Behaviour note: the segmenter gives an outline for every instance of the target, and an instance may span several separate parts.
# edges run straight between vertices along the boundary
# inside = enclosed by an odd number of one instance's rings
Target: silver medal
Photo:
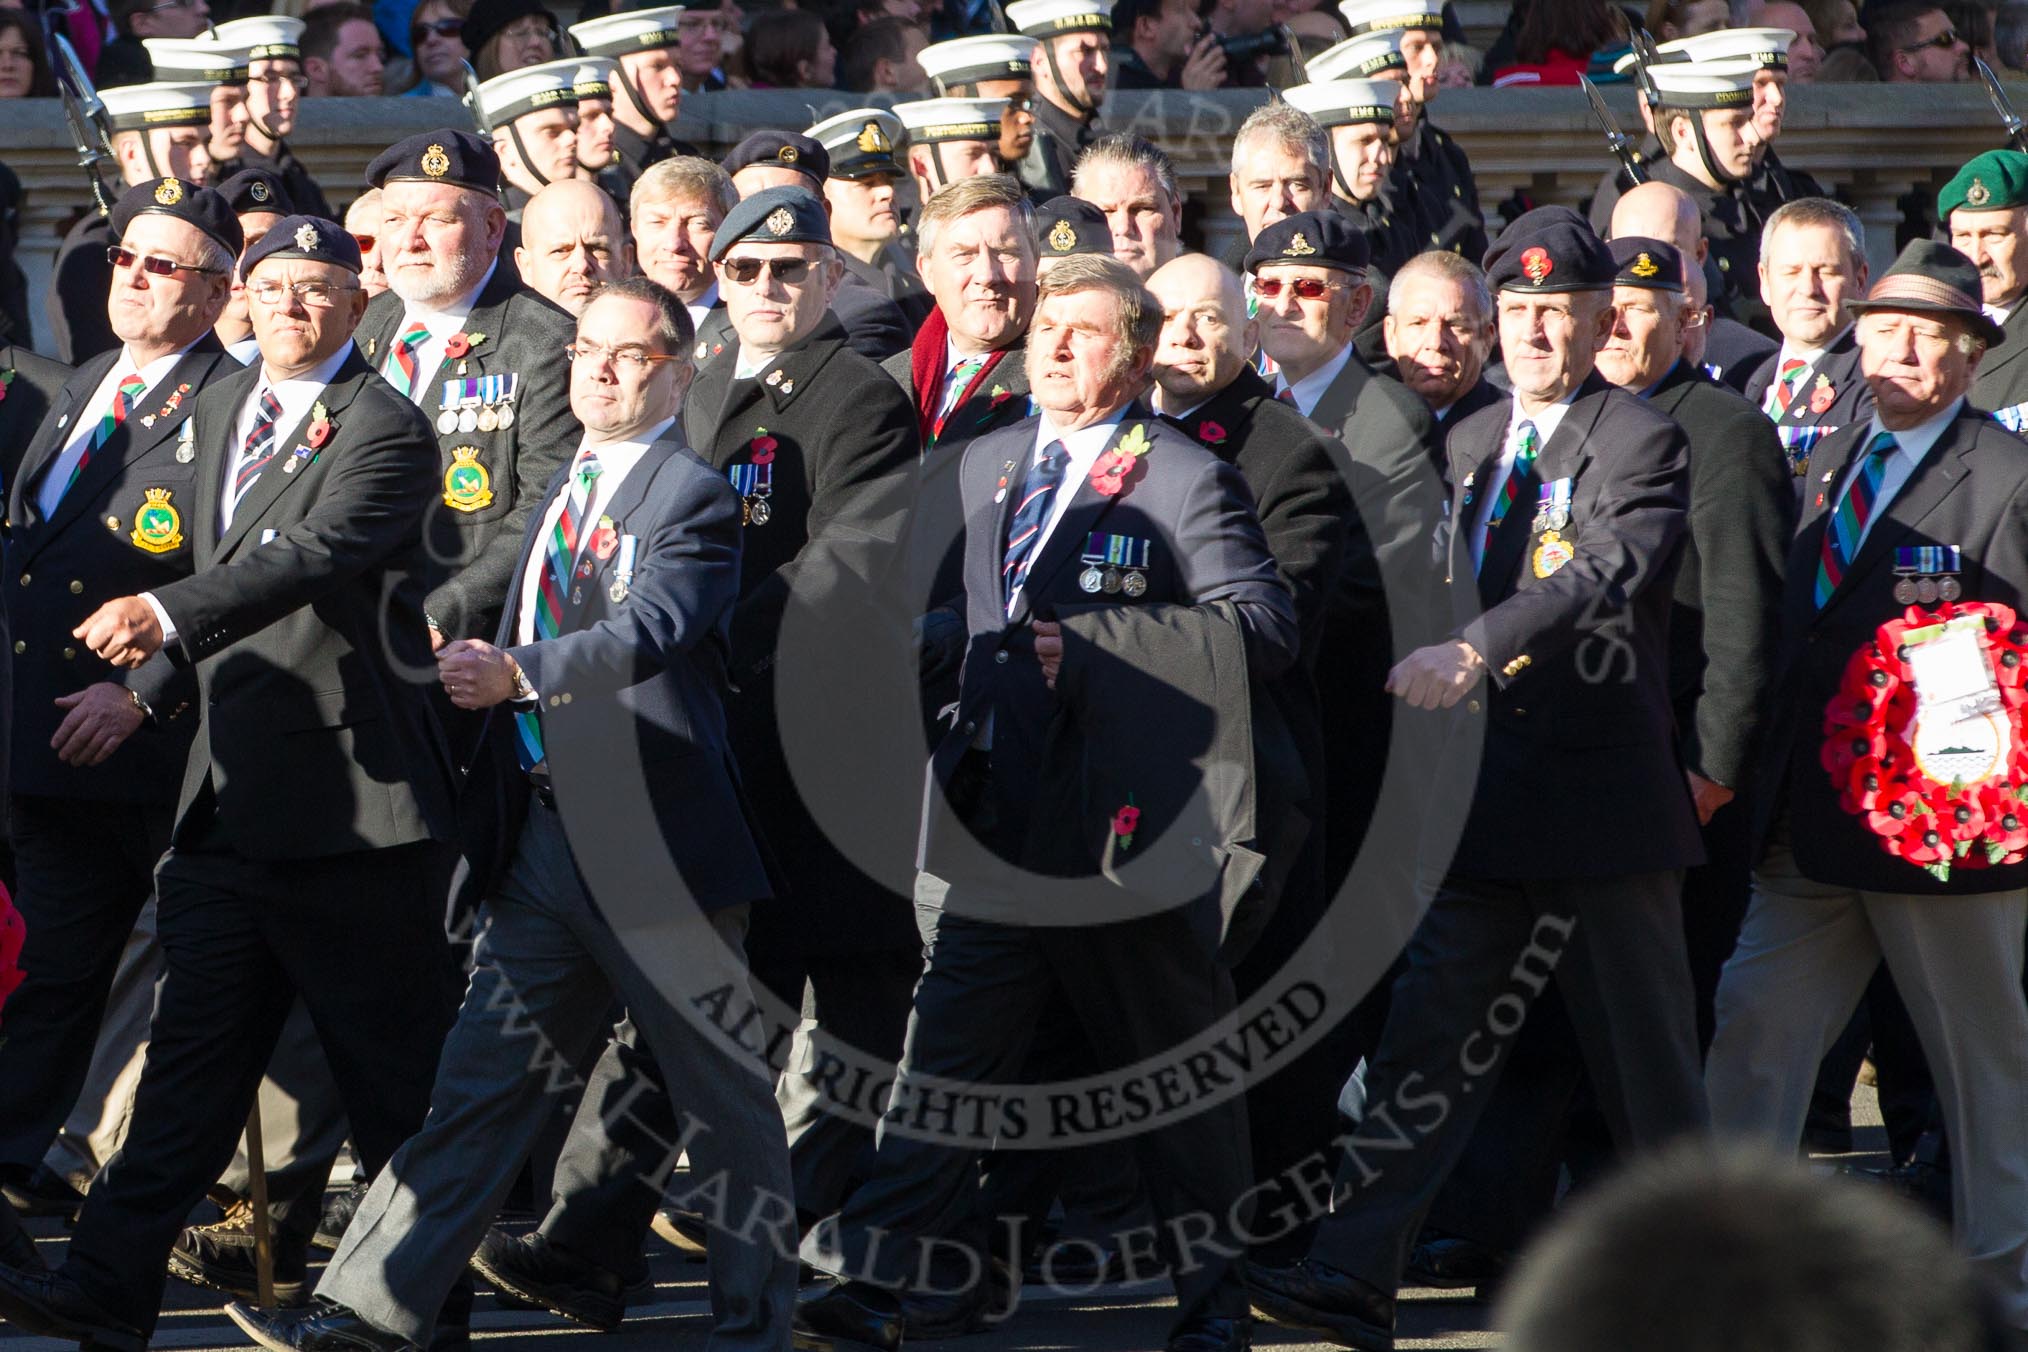
[[[1103,584],[1103,575],[1099,567],[1093,566],[1085,569],[1079,576],[1079,588],[1087,594],[1095,594],[1099,592]]]
[[[749,518],[752,525],[766,525],[771,517],[771,508],[766,498],[757,498],[753,499],[750,506]]]
[[[1908,577],[1902,577],[1894,584],[1893,595],[1897,603],[1905,605],[1913,604],[1917,598],[1917,586],[1913,579]]]
[[[440,413],[436,421],[436,427],[440,435],[450,435],[456,433],[458,426],[458,418],[455,410],[446,409]]]
[[[1554,530],[1560,531],[1568,527],[1570,523],[1570,518],[1568,510],[1563,508],[1558,508],[1551,513],[1549,521],[1549,527]]]
[[[1108,594],[1115,594],[1120,591],[1122,584],[1122,577],[1118,569],[1108,566],[1104,571],[1102,581],[1103,590]]]
[[[512,426],[514,419],[514,412],[511,404],[504,404],[499,408],[496,421],[498,429],[504,430]]]
[[[1138,598],[1146,592],[1148,584],[1145,574],[1138,570],[1128,570],[1122,582],[1122,589],[1125,595],[1131,598]]]
[[[624,601],[628,593],[628,587],[625,581],[617,579],[611,585],[608,592],[609,598],[613,604],[618,604]]]
[[[283,467],[283,474],[288,475],[295,473],[301,461],[299,457],[291,456],[285,463]]]
[[[477,429],[484,432],[493,432],[497,426],[497,413],[495,409],[489,406],[480,410],[477,416]]]
[[[180,463],[190,463],[194,458],[194,444],[187,440],[180,443],[175,453],[175,459]]]
[[[582,604],[584,597],[584,592],[582,587],[573,588],[571,595],[571,601],[573,605],[577,605]]]
[[[478,421],[476,410],[468,407],[459,412],[456,423],[457,429],[461,432],[469,433],[476,430]]]
[[[1959,599],[1962,594],[1962,588],[1956,576],[1944,576],[1938,583],[1938,594],[1941,600],[1953,602]]]
[[[1934,578],[1926,576],[1919,579],[1916,588],[1918,602],[1929,604],[1933,603],[1938,599],[1939,591],[1937,583]]]

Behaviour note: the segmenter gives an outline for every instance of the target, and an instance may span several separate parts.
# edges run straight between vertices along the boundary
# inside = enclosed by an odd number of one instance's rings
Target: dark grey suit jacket
[[[1972,396],[1974,406],[1994,414],[2017,433],[2028,423],[2028,299],[2017,301],[2004,326],[2005,338],[2001,344],[1988,350],[1982,358]]]
[[[1806,489],[1812,456],[1818,443],[1839,429],[1871,418],[1874,403],[1872,391],[1860,372],[1859,355],[1853,330],[1849,327],[1830,344],[1775,423],[1799,498]],[[1762,362],[1747,380],[1741,394],[1758,408],[1765,408],[1768,391],[1779,371],[1780,348]]]

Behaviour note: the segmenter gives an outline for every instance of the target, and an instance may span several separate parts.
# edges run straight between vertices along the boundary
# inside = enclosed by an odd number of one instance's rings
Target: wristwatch
[[[127,691],[132,707],[143,716],[144,720],[153,721],[153,715],[151,707],[136,691],[131,689]]]
[[[517,663],[514,672],[514,685],[513,700],[517,702],[533,701],[537,699],[537,693],[524,671]]]

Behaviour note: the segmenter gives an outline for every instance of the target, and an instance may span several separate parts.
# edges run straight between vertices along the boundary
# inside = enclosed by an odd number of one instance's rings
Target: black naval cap
[[[236,214],[266,213],[284,216],[293,214],[295,209],[280,176],[267,169],[247,168],[231,176],[218,185],[216,191],[224,197]]]
[[[166,177],[146,180],[125,190],[116,202],[109,219],[113,237],[122,237],[131,223],[140,215],[163,215],[182,220],[226,248],[236,258],[244,246],[244,235],[233,208],[219,192],[179,178]]]
[[[1682,254],[1673,244],[1654,238],[1639,236],[1622,236],[1611,241],[1609,247],[1618,269],[1614,285],[1678,293],[1687,290]]]
[[[1619,272],[1612,252],[1577,211],[1565,206],[1548,206],[1526,212],[1509,223],[1485,255],[1483,264],[1489,288],[1496,292],[1506,290],[1542,294],[1611,289]]]
[[[833,243],[823,201],[806,188],[784,185],[763,190],[744,199],[729,212],[716,230],[709,258],[715,262],[721,260],[733,244],[750,237],[760,243]]]
[[[411,136],[389,147],[371,161],[366,172],[367,185],[380,189],[390,182],[415,182],[440,183],[497,195],[500,173],[499,158],[489,143],[472,133],[448,128]]]
[[[829,152],[816,140],[800,133],[766,129],[749,135],[732,150],[720,166],[730,177],[745,168],[756,164],[793,170],[808,176],[818,189],[830,175],[831,165]]]
[[[1035,218],[1035,237],[1041,258],[1062,257],[1081,254],[1114,256],[1113,238],[1106,215],[1098,206],[1086,200],[1067,194],[1050,199],[1037,210]]]
[[[1344,216],[1333,210],[1295,213],[1261,229],[1244,259],[1244,272],[1256,274],[1261,267],[1278,264],[1302,264],[1332,268],[1362,274],[1370,262],[1370,248],[1363,234]]]
[[[362,254],[356,239],[337,223],[318,217],[301,214],[289,216],[279,222],[247,250],[241,262],[241,276],[250,276],[256,266],[267,258],[300,259],[334,264],[356,274],[363,270]]]

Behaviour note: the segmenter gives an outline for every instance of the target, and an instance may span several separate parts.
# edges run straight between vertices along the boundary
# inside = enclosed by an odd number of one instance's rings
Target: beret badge
[[[1635,276],[1645,279],[1655,277],[1660,271],[1659,266],[1654,262],[1649,253],[1642,251],[1637,257],[1630,270]]]
[[[1975,208],[1985,206],[1991,199],[1991,192],[1981,179],[1975,177],[1965,194],[1965,201],[1967,205]]]
[[[785,235],[793,229],[795,222],[792,212],[786,207],[778,207],[765,218],[764,225],[771,234],[778,237]]]
[[[795,164],[799,159],[799,149],[792,145],[783,145],[777,152],[778,162],[785,164]]]
[[[305,252],[311,252],[317,248],[319,241],[318,232],[315,226],[306,222],[294,232],[294,242],[298,250]]]
[[[868,154],[886,154],[892,152],[892,144],[879,123],[869,121],[856,139],[857,148],[862,152]]]
[[[433,143],[421,158],[420,167],[427,176],[434,178],[441,177],[448,173],[451,167],[449,159],[442,145]]]
[[[271,194],[268,185],[263,180],[255,179],[249,185],[249,195],[255,203],[265,203],[269,201]]]
[[[1307,256],[1315,253],[1316,249],[1307,239],[1304,234],[1299,231],[1293,235],[1290,241],[1285,247],[1285,253],[1296,256]]]
[[[1059,220],[1052,229],[1048,237],[1048,242],[1052,250],[1058,253],[1068,253],[1076,246],[1077,238],[1075,230],[1067,220]]]
[[[1554,271],[1554,263],[1547,251],[1539,246],[1527,249],[1521,256],[1521,268],[1530,281],[1539,284]]]
[[[171,176],[162,180],[155,189],[153,196],[156,203],[166,207],[172,207],[180,203],[184,198],[184,191],[181,182]]]

